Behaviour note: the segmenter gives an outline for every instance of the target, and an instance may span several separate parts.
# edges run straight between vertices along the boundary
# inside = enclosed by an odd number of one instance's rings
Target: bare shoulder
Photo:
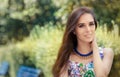
[[[114,55],[113,49],[111,48],[104,48],[103,51],[104,55],[107,56],[111,57],[111,59]]]

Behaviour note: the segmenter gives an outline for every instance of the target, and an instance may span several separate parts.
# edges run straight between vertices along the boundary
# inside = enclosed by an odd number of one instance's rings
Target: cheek
[[[75,35],[77,35],[77,36],[82,34],[82,31],[79,29],[75,29]]]
[[[94,32],[96,29],[95,25],[92,29]]]
[[[95,37],[95,33],[93,33],[93,39]]]
[[[93,28],[91,28],[91,32],[94,33],[95,33],[95,27]]]
[[[95,31],[92,33],[92,38],[94,38],[96,36]]]
[[[84,31],[80,30],[76,30],[75,34],[78,38],[82,38],[84,33]]]

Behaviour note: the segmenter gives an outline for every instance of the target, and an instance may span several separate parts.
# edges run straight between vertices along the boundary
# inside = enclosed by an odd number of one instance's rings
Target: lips
[[[85,35],[85,37],[89,38],[93,35]]]

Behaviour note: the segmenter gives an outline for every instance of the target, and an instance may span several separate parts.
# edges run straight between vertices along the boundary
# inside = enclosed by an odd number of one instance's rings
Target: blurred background
[[[22,65],[40,69],[43,71],[45,77],[52,77],[51,70],[53,64],[56,58],[60,44],[61,44],[62,37],[64,32],[66,21],[71,11],[76,7],[87,6],[93,9],[96,14],[99,26],[96,31],[97,37],[97,41],[99,46],[110,47],[113,49],[115,55],[111,71],[109,77],[119,77],[120,75],[120,23],[120,0],[0,0],[0,65],[3,61],[7,61],[9,64],[9,70],[8,72],[9,76],[7,77],[16,77],[19,67]]]

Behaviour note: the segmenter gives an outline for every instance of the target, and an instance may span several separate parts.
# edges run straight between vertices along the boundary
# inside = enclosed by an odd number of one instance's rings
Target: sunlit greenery
[[[101,24],[107,23],[107,28],[109,31],[113,29],[113,26],[111,22],[112,20],[119,25],[120,19],[120,9],[119,7],[120,1],[114,0],[86,0],[60,0],[59,2],[55,0],[0,0],[0,36],[0,44],[5,44],[9,42],[14,42],[23,40],[25,37],[29,36],[31,30],[37,25],[41,26],[45,26],[46,23],[53,22],[54,26],[59,23],[61,24],[65,24],[67,18],[69,14],[74,8],[83,6],[87,6],[91,8],[95,11],[97,19],[100,23]],[[120,28],[120,26],[118,26],[119,30]],[[119,36],[120,34],[120,30],[119,31]],[[100,5],[97,5],[98,4]]]

